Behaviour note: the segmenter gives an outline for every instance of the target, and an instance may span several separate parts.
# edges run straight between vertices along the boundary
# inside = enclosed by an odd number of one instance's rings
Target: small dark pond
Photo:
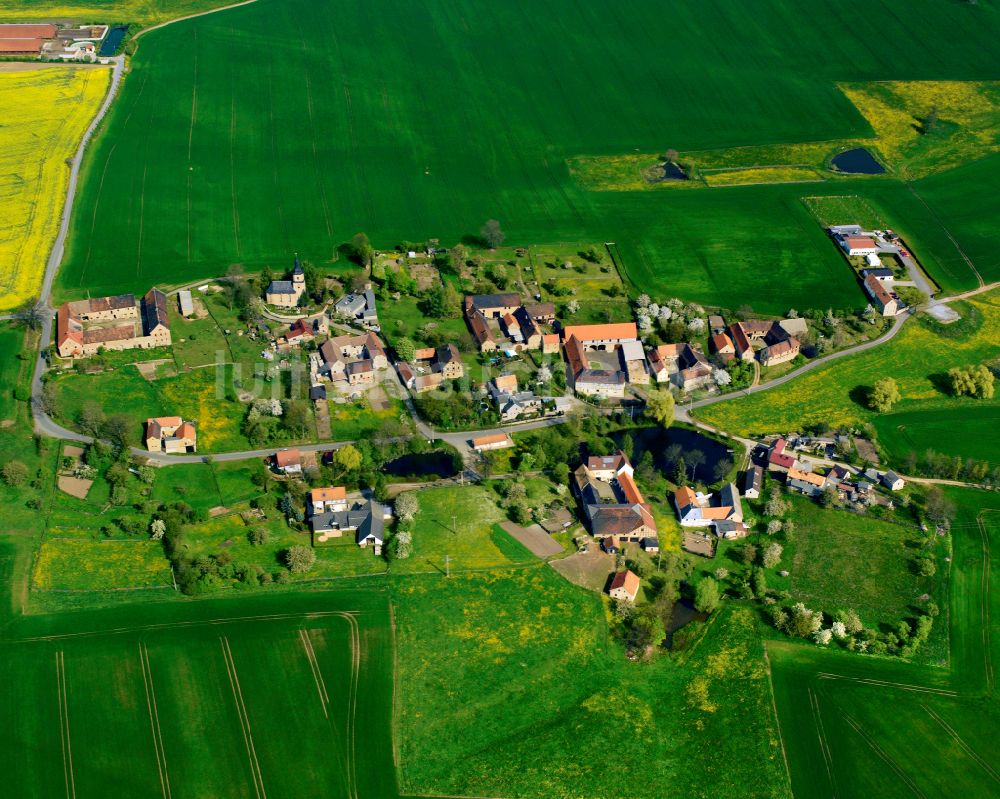
[[[451,452],[438,450],[419,454],[407,454],[384,464],[383,469],[385,473],[394,477],[411,478],[417,479],[435,477],[444,478],[453,476],[458,473],[460,465],[456,463],[457,456]]]
[[[684,181],[689,179],[689,177],[680,166],[672,162],[665,162],[648,168],[644,171],[645,179],[650,183],[656,183],[672,181]]]
[[[112,56],[116,54],[119,47],[127,32],[127,26],[115,26],[109,30],[101,44],[98,54],[100,56]]]
[[[876,175],[885,173],[885,169],[874,157],[869,151],[863,148],[855,148],[836,155],[831,162],[834,169],[839,172],[849,174],[857,174]]]
[[[655,466],[669,474],[676,464],[672,456],[676,450],[673,444],[680,448],[682,454],[697,450],[703,454],[705,461],[694,469],[694,480],[706,483],[715,482],[714,470],[719,461],[725,459],[732,459],[732,455],[726,446],[698,432],[677,426],[665,430],[656,426],[617,433],[613,436],[619,444],[625,435],[632,435],[634,443],[633,463],[637,463],[646,451],[650,451]],[[690,477],[690,465],[688,471]]]
[[[675,634],[692,621],[699,621],[704,622],[708,618],[707,614],[697,611],[686,598],[677,602],[673,607],[671,615],[670,623],[666,631],[666,638],[664,642],[664,646],[669,649],[673,649],[674,645],[674,638]]]

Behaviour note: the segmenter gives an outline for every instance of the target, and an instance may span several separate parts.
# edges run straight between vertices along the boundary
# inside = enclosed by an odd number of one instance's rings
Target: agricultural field
[[[997,612],[997,578],[988,555],[1000,540],[1000,503],[992,493],[950,488],[946,493],[959,509],[952,531],[954,553],[950,583],[950,616],[941,615],[951,623],[949,669],[854,656],[783,641],[767,643],[783,744],[787,753],[795,797],[848,796],[985,796],[994,794],[997,780],[995,738],[1000,728],[1000,712],[995,701],[992,666],[999,652],[991,621]]]
[[[15,69],[0,68],[0,106],[4,109],[0,140],[0,205],[4,209],[0,225],[0,312],[9,311],[38,295],[48,256],[57,232],[65,198],[69,172],[66,161],[74,155],[81,139],[106,94],[110,80],[110,69],[103,67],[69,67],[32,69],[17,64]]]
[[[233,4],[223,0],[0,0],[0,19],[12,22],[61,19],[78,19],[97,22],[131,22],[147,25],[157,24],[183,16]]]
[[[929,414],[934,411],[939,419],[957,419],[968,410],[974,418],[991,418],[997,401],[953,397],[946,393],[941,382],[950,367],[988,362],[1000,356],[1000,293],[994,290],[955,306],[970,322],[945,336],[919,318],[907,322],[894,340],[871,351],[823,366],[795,380],[794,391],[765,392],[720,403],[695,411],[698,418],[722,429],[741,434],[792,431],[821,421],[838,427],[869,421],[879,430],[891,431],[884,443],[896,458],[917,448],[898,433],[899,425],[907,425],[915,414],[932,425],[925,434],[918,423],[913,444],[927,445],[934,425]],[[960,423],[947,437],[935,439],[935,449],[944,453],[1000,461],[995,441],[971,424]],[[877,379],[888,376],[896,379],[903,397],[890,413],[879,416],[866,406],[867,392]]]
[[[353,593],[275,597],[271,601],[159,606],[86,614],[69,625],[68,617],[42,616],[24,624],[0,645],[0,664],[21,686],[0,699],[0,717],[10,734],[0,760],[9,774],[7,790],[13,795],[98,797],[110,794],[244,796],[354,795],[391,799],[397,797],[390,739],[393,651],[385,599],[376,594]]]
[[[791,196],[766,186],[702,192],[590,192],[571,178],[565,161],[576,156],[652,152],[665,147],[697,152],[741,146],[871,138],[872,126],[836,84],[847,72],[854,83],[910,77],[994,79],[997,19],[988,7],[924,3],[900,18],[892,4],[852,2],[808,16],[786,0],[770,0],[736,11],[689,3],[671,12],[672,45],[666,52],[647,23],[660,9],[650,0],[611,10],[579,9],[562,0],[541,10],[466,0],[457,6],[380,0],[371,12],[340,4],[262,1],[168,26],[145,36],[104,133],[87,157],[82,192],[58,290],[63,297],[201,278],[230,263],[279,265],[295,250],[320,264],[333,259],[339,244],[364,229],[379,248],[435,236],[447,245],[476,234],[486,217],[501,219],[509,245],[548,241],[617,241],[634,287],[733,308],[745,298],[744,275],[755,276],[761,312],[810,306],[810,296],[847,307],[861,301],[847,277],[832,278],[842,265],[809,224],[786,211]],[[830,27],[864,15],[866,26],[849,43],[830,48]],[[925,30],[950,30],[948,41],[926,40]],[[279,44],[263,55],[257,46],[262,36]],[[884,31],[892,29],[895,47],[884,47]],[[716,194],[707,206],[687,197]],[[471,20],[487,25],[491,35],[480,35]],[[370,40],[395,43],[372,52]]]

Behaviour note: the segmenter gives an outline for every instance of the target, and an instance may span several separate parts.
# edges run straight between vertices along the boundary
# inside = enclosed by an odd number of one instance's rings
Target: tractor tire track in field
[[[983,768],[994,781],[1000,783],[1000,774],[991,765],[975,752],[967,742],[935,711],[925,704],[920,704],[925,712],[933,718],[970,758]]]
[[[326,226],[326,234],[332,247],[333,243],[333,224],[330,220],[330,204],[326,194],[326,183],[324,183],[319,165],[319,152],[316,146],[316,119],[314,115],[312,92],[312,78],[308,69],[304,69],[303,74],[306,90],[306,111],[309,115],[309,144],[312,150],[313,162],[313,175],[316,180],[316,187],[319,191],[320,204],[323,208],[323,222]],[[296,16],[295,28],[299,35],[299,43],[302,47],[302,52],[307,52],[305,35],[302,31],[302,26]],[[274,147],[274,135],[272,130],[271,142]],[[340,45],[335,42],[339,50]],[[343,58],[340,63],[343,67]],[[277,174],[274,178],[277,182]]]
[[[75,785],[69,724],[68,703],[68,689],[65,675],[64,652],[60,650],[55,653],[55,658],[60,726],[60,734],[62,747],[64,778],[65,782],[67,799],[75,799]]]
[[[139,659],[143,677],[151,728],[152,737],[162,791],[164,799],[171,799],[171,792],[161,728],[159,722],[158,711],[147,647],[145,643],[139,642]]]
[[[329,697],[308,630],[301,629],[297,632],[301,643],[315,683],[324,717],[329,718],[328,706],[329,704]]]
[[[887,681],[871,678],[854,677],[823,672],[817,672],[816,677],[821,680],[840,680],[868,685],[893,688],[913,692],[932,694],[949,697],[957,697],[959,692],[949,689],[944,689],[925,686]]]
[[[964,251],[936,211],[932,208],[916,190],[908,180],[905,184],[914,198],[918,200],[932,217],[936,221],[961,257],[972,271],[976,278],[981,289],[986,283],[985,282],[972,260]]]
[[[186,221],[187,243],[186,251],[188,264],[191,262],[191,227],[192,205],[192,165],[193,133],[197,118],[198,53],[198,38],[197,27],[194,28],[192,50],[194,54],[192,89],[192,98],[187,151],[188,171],[186,183],[186,197],[187,217]]]
[[[816,728],[817,736],[825,767],[832,790],[832,795],[835,799],[837,795],[835,772],[833,767],[832,754],[830,750],[826,735],[818,699],[813,688],[811,686],[808,690],[809,700],[813,715]]]
[[[976,519],[983,546],[983,564],[980,595],[982,619],[981,629],[984,658],[984,667],[988,694],[992,695],[995,689],[995,682],[991,646],[991,548],[989,532],[986,528],[983,518],[987,513],[997,513],[997,511],[983,510]]]
[[[841,711],[842,716],[853,730],[859,735],[866,744],[899,778],[919,799],[927,799],[926,795],[920,789],[913,780],[877,742],[870,734],[866,731],[849,715]]]
[[[266,799],[266,795],[254,744],[250,722],[244,701],[228,639],[224,636],[220,636],[219,639],[234,701],[242,730],[245,742],[256,794],[259,799]]]
[[[356,713],[361,661],[360,642],[360,635],[357,620],[353,615],[345,615],[351,632],[351,639],[352,665],[347,724],[348,774],[350,792],[353,799],[358,799],[357,780],[356,747]]]
[[[262,621],[275,621],[306,618],[315,619],[334,617],[355,617],[359,611],[305,611],[294,613],[260,614],[248,616],[216,618],[211,619],[160,623],[89,631],[40,636],[18,639],[10,643],[27,643],[85,638],[107,635],[116,635],[161,630],[180,629],[201,626],[217,626],[229,624]]]

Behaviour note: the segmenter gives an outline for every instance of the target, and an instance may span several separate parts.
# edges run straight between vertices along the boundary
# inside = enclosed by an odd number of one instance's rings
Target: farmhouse
[[[460,379],[465,373],[459,350],[454,345],[449,343],[438,348],[424,348],[415,350],[413,363],[397,362],[396,367],[402,381],[406,387],[420,393],[432,390],[442,385],[444,380]]]
[[[864,279],[864,288],[878,308],[884,317],[892,316],[896,315],[900,308],[899,298],[896,294],[888,289],[883,281],[879,280],[875,275],[869,274]]]
[[[57,352],[62,358],[94,355],[100,350],[116,350],[145,349],[171,345],[166,295],[157,289],[151,289],[139,302],[130,294],[64,303],[57,312],[56,337]]]
[[[508,314],[513,314],[521,305],[521,300],[519,295],[515,293],[501,293],[486,295],[466,295],[465,300],[465,311],[467,316],[474,312],[478,313],[487,318],[499,319]]]
[[[363,326],[373,329],[378,329],[378,320],[375,294],[369,287],[364,292],[348,294],[337,301],[334,305],[334,314],[341,319],[360,322]]]
[[[861,274],[862,278],[867,278],[868,276],[872,276],[880,282],[887,284],[892,284],[894,281],[894,273],[892,269],[884,267],[879,267],[877,268],[870,268],[861,270]]]
[[[180,417],[159,417],[146,419],[145,445],[149,452],[164,452],[172,454],[181,454],[191,452],[196,452],[196,442],[197,436],[194,422],[185,421]]]
[[[718,537],[733,538],[742,537],[748,533],[743,523],[743,512],[741,500],[735,485],[727,483],[715,497],[698,492],[687,486],[680,487],[674,493],[674,501],[681,526],[698,527],[713,527]]]
[[[471,331],[481,352],[491,352],[497,349],[496,341],[485,317],[481,312],[474,308],[467,310],[466,316]]]
[[[743,491],[743,496],[747,498],[754,499],[759,498],[763,488],[764,476],[764,471],[762,467],[758,465],[752,465],[744,472]]]
[[[784,438],[779,438],[774,443],[769,450],[768,457],[768,464],[769,470],[781,473],[787,473],[789,469],[795,467],[796,463],[795,457],[785,452],[786,442]]]
[[[808,330],[804,319],[784,319],[782,320],[747,320],[729,325],[728,337],[732,343],[736,357],[747,362],[757,359],[763,366],[772,366],[792,360],[800,353],[801,344],[791,331],[801,336]],[[762,344],[759,350],[755,351],[754,343]]]
[[[712,368],[703,354],[689,343],[660,345],[649,353],[649,363],[654,376],[661,383],[670,382],[687,391],[700,387],[710,380],[712,373]]]
[[[512,447],[514,443],[510,435],[506,433],[498,433],[475,438],[471,440],[472,447],[475,451],[480,452],[490,451]]]
[[[646,358],[641,343],[637,341],[630,341],[621,345],[618,351],[621,362],[622,372],[629,383],[648,384],[650,379],[646,366]]]
[[[839,238],[839,242],[841,246],[849,256],[858,256],[877,255],[879,250],[875,241],[872,237],[863,235],[845,235]]]
[[[296,255],[291,280],[282,280],[272,281],[265,290],[266,303],[279,307],[293,308],[298,306],[300,300],[306,289],[304,272]]]
[[[322,379],[351,386],[374,384],[376,371],[388,368],[389,364],[383,344],[375,333],[370,332],[358,335],[345,335],[329,339],[320,346],[321,365],[317,375]]]
[[[890,470],[881,475],[881,481],[883,485],[891,491],[896,491],[902,489],[905,485],[905,481],[895,472]]]
[[[629,570],[615,574],[609,587],[609,594],[611,598],[630,602],[634,602],[637,596],[641,584],[640,579],[635,573]]]
[[[634,342],[638,340],[638,332],[635,323],[629,322],[627,323],[619,323],[584,325],[573,325],[565,327],[562,333],[564,342],[568,342],[572,338],[576,338],[583,346],[585,350],[604,350],[615,349],[627,342]]]
[[[275,468],[283,474],[288,475],[300,475],[302,472],[302,463],[301,454],[298,449],[287,449],[278,451],[274,456],[274,462]]]
[[[553,399],[540,397],[530,391],[518,391],[518,384],[516,375],[510,374],[498,376],[489,383],[487,389],[498,410],[501,420],[507,422],[530,416],[541,415],[554,411],[561,413],[565,411],[565,405],[561,402],[562,398]]]
[[[533,321],[544,324],[553,324],[556,320],[554,303],[549,302],[539,303],[525,304],[524,309]]]
[[[713,335],[711,339],[711,350],[718,356],[721,361],[725,363],[735,358],[735,346],[731,338],[724,331]]]
[[[592,535],[600,539],[616,536],[621,540],[639,542],[646,537],[656,537],[657,528],[650,509],[634,480],[633,468],[623,451],[611,456],[592,456],[573,473],[573,488],[578,497]]]
[[[613,398],[623,398],[625,393],[626,375],[622,371],[603,369],[591,369],[589,363],[584,343],[574,335],[567,339],[564,346],[564,351],[569,365],[568,369],[574,390],[582,395]]]
[[[392,514],[388,507],[374,501],[369,500],[362,503],[357,503],[351,508],[346,508],[346,502],[343,509],[331,511],[324,510],[311,516],[310,521],[314,544],[323,543],[331,539],[340,538],[349,533],[353,533],[358,546],[363,547],[373,546],[376,555],[380,554],[385,537],[385,521],[392,518]]]
[[[826,477],[809,472],[805,472],[795,468],[790,468],[786,474],[786,484],[790,487],[808,496],[815,497],[821,494],[826,484]]]
[[[346,510],[348,505],[345,486],[338,486],[313,489],[309,494],[309,501],[310,511],[313,515],[328,512],[332,513]]]
[[[55,38],[57,29],[55,25],[49,24],[2,24],[0,28],[0,56],[14,56],[39,55],[45,42]]]

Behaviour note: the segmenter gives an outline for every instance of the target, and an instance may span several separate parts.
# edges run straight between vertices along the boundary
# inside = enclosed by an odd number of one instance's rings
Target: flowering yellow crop
[[[0,311],[10,310],[37,295],[49,253],[58,228],[69,176],[67,160],[73,156],[85,131],[106,93],[110,79],[111,68],[58,65],[51,67],[0,72]]]

